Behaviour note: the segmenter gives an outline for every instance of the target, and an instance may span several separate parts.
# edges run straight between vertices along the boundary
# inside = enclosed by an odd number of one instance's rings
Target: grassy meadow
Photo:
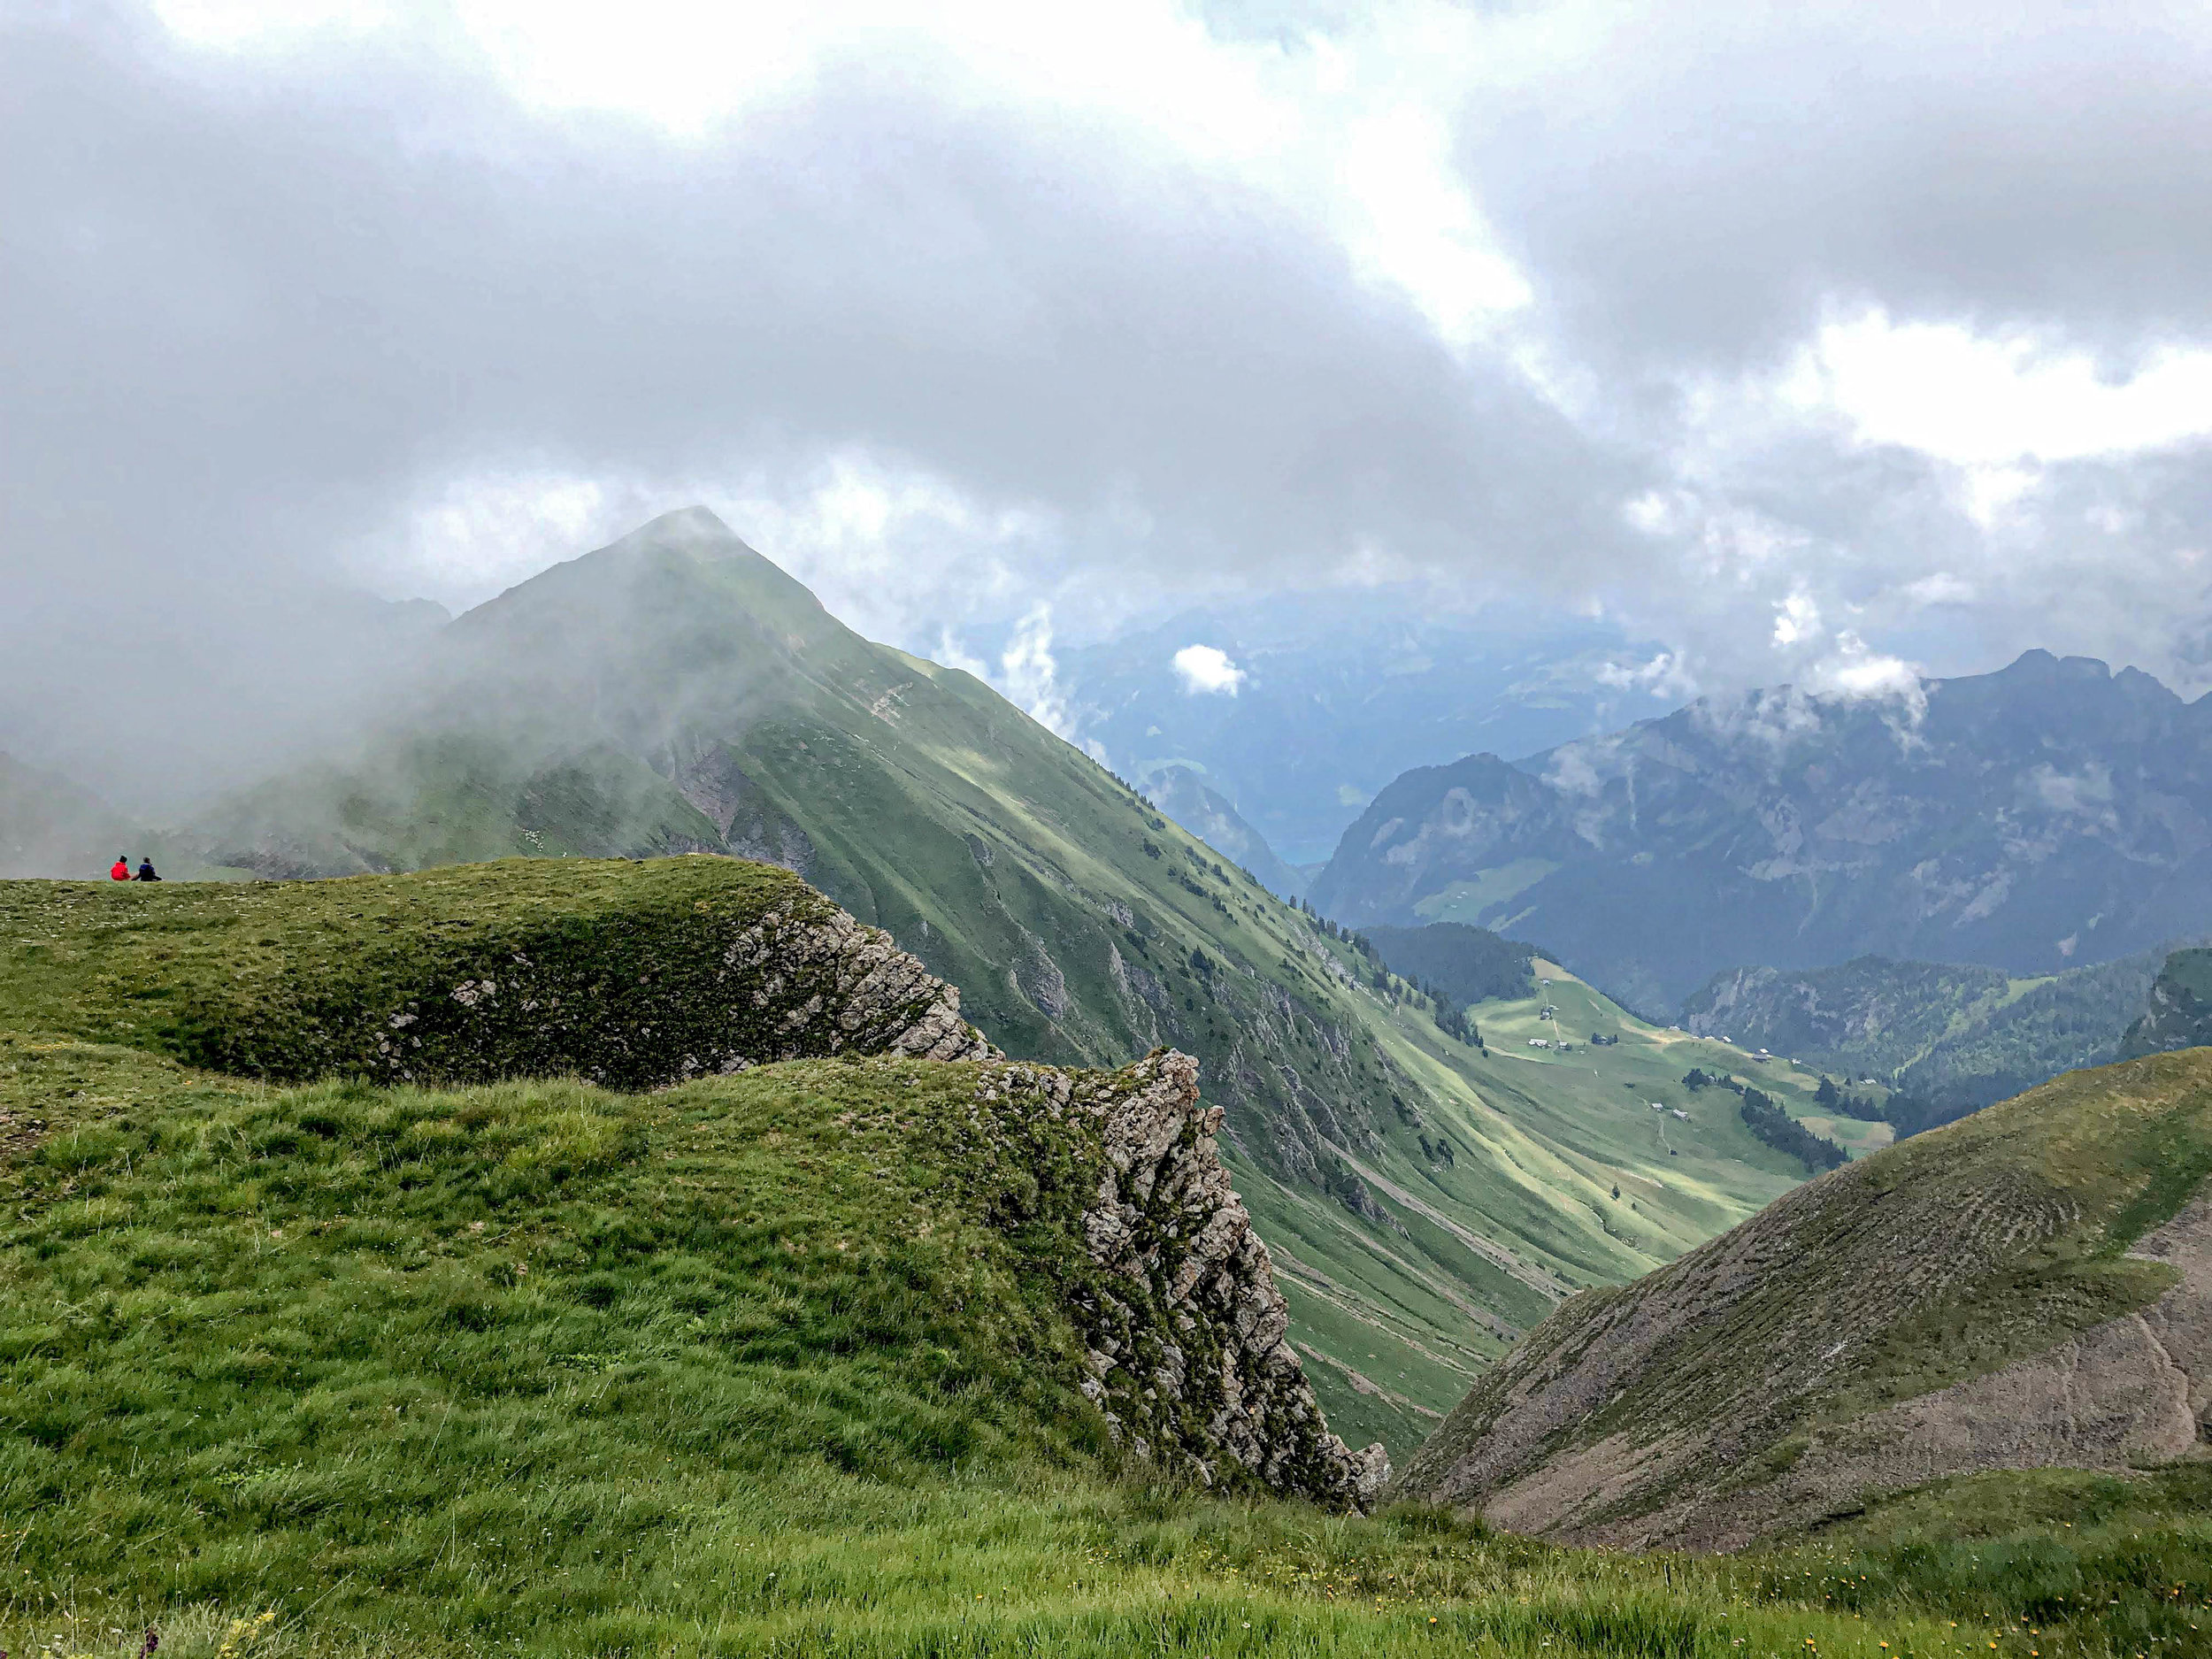
[[[150,1627],[177,1659],[327,1654],[1314,1655],[1740,1655],[2185,1652],[2208,1587],[2200,1498],[2193,1490],[2080,1506],[2078,1527],[2055,1536],[2021,1499],[2021,1531],[1925,1543],[1939,1511],[1740,1561],[1643,1559],[1554,1548],[1415,1509],[1366,1518],[1161,1485],[1119,1461],[1080,1399],[1044,1239],[1003,1219],[1018,1177],[962,1140],[973,1069],[882,1060],[799,1062],[642,1095],[557,1080],[436,1091],[332,1083],[282,1087],[211,1076],[133,1049],[17,1033],[0,1037],[0,1645],[12,1653],[136,1655]]]

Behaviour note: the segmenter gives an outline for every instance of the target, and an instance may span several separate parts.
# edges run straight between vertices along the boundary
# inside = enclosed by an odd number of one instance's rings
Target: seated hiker
[[[161,879],[156,872],[149,856],[142,857],[134,879],[139,881],[157,881]]]
[[[119,855],[118,859],[109,871],[111,880],[124,881],[133,879],[127,855]]]

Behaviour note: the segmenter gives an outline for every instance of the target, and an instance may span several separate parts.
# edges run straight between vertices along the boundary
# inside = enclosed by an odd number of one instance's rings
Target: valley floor
[[[1541,962],[1532,995],[1474,1007],[1486,1050],[1447,1037],[1426,1011],[1363,992],[1379,1041],[1433,1102],[1423,1123],[1385,1122],[1379,1148],[1362,1155],[1338,1148],[1386,1219],[1370,1224],[1309,1184],[1284,1182],[1228,1145],[1235,1181],[1271,1252],[1294,1317],[1292,1331],[1332,1425],[1353,1443],[1380,1439],[1401,1463],[1461,1399],[1475,1378],[1575,1290],[1630,1281],[1746,1219],[1808,1177],[1802,1163],[1757,1141],[1740,1117],[1740,1097],[1722,1088],[1688,1089],[1681,1079],[1693,1066],[1753,1081],[1805,1125],[1861,1156],[1888,1142],[1888,1127],[1820,1113],[1814,1102],[1819,1074],[1788,1061],[1641,1022],[1557,965]]]

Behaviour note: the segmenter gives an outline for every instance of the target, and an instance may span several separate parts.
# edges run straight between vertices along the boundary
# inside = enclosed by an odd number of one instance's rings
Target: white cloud
[[[355,549],[354,563],[368,580],[395,591],[431,595],[459,610],[601,542],[652,513],[651,505],[600,480],[546,469],[450,480],[434,497],[406,513],[390,532]]]
[[[1074,724],[1065,690],[1057,681],[1057,664],[1052,650],[1053,634],[1050,607],[1041,604],[1022,618],[1001,657],[1000,690],[1034,718],[1059,736],[1072,741]]]
[[[1194,643],[1177,651],[1171,661],[1187,695],[1236,695],[1248,676],[1245,670],[1236,665],[1222,649],[1212,646]]]
[[[1655,699],[1677,703],[1688,702],[1699,695],[1699,685],[1694,673],[1678,653],[1661,651],[1642,664],[1624,664],[1609,662],[1601,664],[1594,674],[1598,683],[1614,689],[1646,691]]]
[[[669,0],[149,0],[170,42],[142,51],[125,6],[50,61],[111,65],[94,91],[19,66],[13,154],[61,207],[41,220],[8,197],[12,256],[139,248],[33,272],[4,358],[53,340],[55,371],[12,375],[52,440],[0,483],[71,547],[89,488],[51,456],[99,456],[157,502],[190,493],[209,545],[338,540],[383,588],[464,603],[666,508],[703,500],[866,634],[927,649],[1050,606],[1087,629],[1220,583],[1428,580],[1606,614],[1666,649],[1603,680],[1663,697],[1776,680],[1901,695],[1905,664],[1984,668],[2032,643],[2133,661],[2201,689],[2212,603],[2195,550],[2212,544],[2212,307],[2205,303],[2200,107],[2212,14],[2136,0],[1934,12],[1877,4],[1704,13],[1636,0],[1248,8],[1141,0],[1099,12],[989,0],[831,0],[809,7]],[[109,445],[140,411],[182,488]],[[73,386],[95,388],[78,430],[49,415]],[[1563,410],[1555,448],[1515,446]]]
[[[1777,606],[1772,633],[1773,643],[1778,648],[1792,646],[1817,637],[1823,632],[1818,605],[1806,594],[1801,590],[1792,593]]]
[[[1878,311],[1824,325],[1800,353],[1784,384],[1785,396],[1804,411],[1832,410],[1865,442],[1901,444],[1962,467],[2001,468],[2159,449],[2212,434],[2212,350],[2171,346],[2152,351],[2126,374],[2108,374],[2087,351],[2025,329],[1985,335],[1960,322],[1896,322]]]
[[[2042,806],[2055,813],[2112,821],[2115,793],[2108,767],[2092,762],[2078,775],[2061,772],[2046,762],[2030,772],[2026,782]]]
[[[859,66],[896,65],[900,77],[930,86],[965,111],[999,111],[1092,130],[1090,142],[1236,179],[1325,227],[1362,278],[1410,299],[1446,344],[1461,349],[1532,300],[1532,289],[1487,222],[1455,157],[1456,118],[1470,92],[1461,65],[1490,30],[1440,0],[1395,0],[1333,31],[1226,38],[1179,0],[1133,0],[1092,11],[1006,0],[943,0],[922,9],[899,0],[825,0],[805,6],[643,0],[615,9],[585,0],[457,0],[406,7],[365,0],[157,0],[157,15],[188,44],[234,53],[390,31],[491,72],[513,98],[545,114],[610,113],[640,119],[685,142],[701,142],[814,95],[826,80]]]
[[[941,628],[938,640],[929,654],[932,659],[946,666],[965,672],[987,684],[993,678],[987,664],[966,649],[964,644],[948,626]]]
[[[193,44],[221,50],[240,51],[285,46],[315,35],[333,33],[357,35],[388,28],[402,20],[400,9],[380,0],[155,0],[151,10],[173,33]]]
[[[1939,571],[1906,584],[1901,590],[1903,597],[1913,606],[1970,603],[1978,597],[1978,590],[1973,584],[1947,572]]]
[[[1913,666],[1897,657],[1870,652],[1855,636],[1847,633],[1841,637],[1842,649],[1816,665],[1808,683],[1816,691],[1855,700],[1894,699],[1916,708],[1924,707],[1924,693],[1920,675]]]

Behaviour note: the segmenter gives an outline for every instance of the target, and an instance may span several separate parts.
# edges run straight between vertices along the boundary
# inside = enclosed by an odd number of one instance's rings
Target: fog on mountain
[[[0,13],[0,1659],[429,1659],[674,1654],[1600,1659],[2193,1655],[2212,1648],[2212,320],[2203,280],[2212,21],[2172,6],[1709,10],[1561,0],[1150,0],[1105,9],[273,4],[265,0],[93,0]]]

